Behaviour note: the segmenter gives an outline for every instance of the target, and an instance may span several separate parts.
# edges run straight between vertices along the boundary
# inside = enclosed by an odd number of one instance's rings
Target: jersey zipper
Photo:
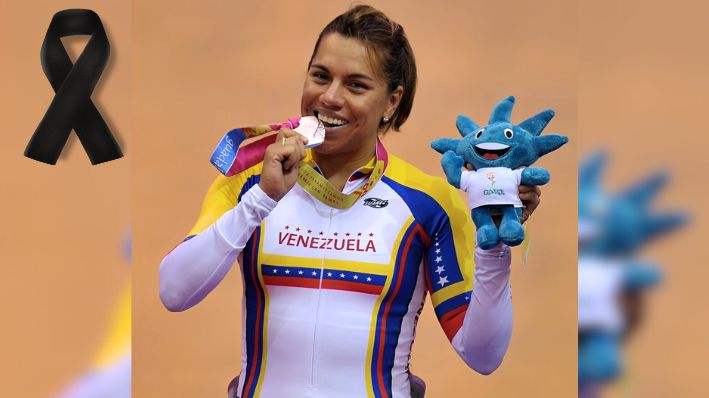
[[[313,330],[313,334],[311,358],[310,383],[311,392],[315,386],[314,373],[316,354],[319,318],[319,312],[322,290],[323,278],[326,256],[327,250],[324,250],[322,255],[318,289],[315,312],[315,322]],[[329,216],[326,233],[326,236],[330,236],[332,221],[334,213],[334,209],[329,209]]]

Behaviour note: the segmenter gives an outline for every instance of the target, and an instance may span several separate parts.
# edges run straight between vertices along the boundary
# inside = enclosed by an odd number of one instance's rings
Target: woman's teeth
[[[348,121],[329,117],[326,116],[321,114],[316,115],[320,121],[324,123],[330,125],[327,127],[334,126],[340,126],[344,125],[348,123]]]

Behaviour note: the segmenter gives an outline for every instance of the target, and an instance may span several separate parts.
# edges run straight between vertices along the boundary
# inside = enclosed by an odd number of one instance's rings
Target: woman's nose
[[[327,88],[320,96],[320,100],[325,106],[333,108],[339,108],[343,106],[344,100],[342,90],[343,86],[336,82],[332,82]]]

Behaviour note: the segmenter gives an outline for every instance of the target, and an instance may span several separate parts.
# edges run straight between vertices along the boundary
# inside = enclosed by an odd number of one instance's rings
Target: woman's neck
[[[324,177],[337,189],[342,190],[349,177],[357,170],[368,163],[376,153],[376,141],[373,141],[371,145],[368,145],[353,152],[334,154],[323,154],[313,151],[313,159],[317,164]]]

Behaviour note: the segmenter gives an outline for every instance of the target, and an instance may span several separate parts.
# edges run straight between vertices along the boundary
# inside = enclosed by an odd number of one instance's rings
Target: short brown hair
[[[326,26],[319,35],[308,66],[312,63],[323,37],[331,33],[337,33],[345,37],[360,40],[374,57],[379,64],[387,81],[389,93],[393,92],[400,84],[403,88],[403,93],[399,105],[387,123],[381,121],[379,127],[382,132],[386,132],[391,128],[398,131],[410,114],[416,89],[417,75],[414,55],[402,26],[391,20],[382,12],[368,5],[356,5],[337,17]]]

